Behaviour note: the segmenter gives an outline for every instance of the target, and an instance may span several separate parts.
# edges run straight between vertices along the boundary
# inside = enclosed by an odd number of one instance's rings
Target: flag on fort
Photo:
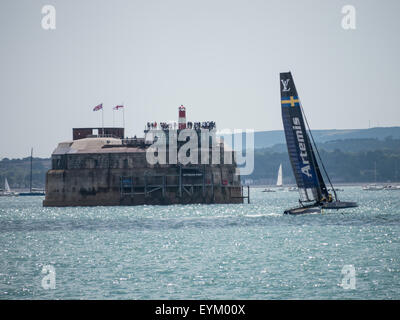
[[[94,107],[93,111],[97,111],[102,109],[103,108],[102,104],[97,105],[96,107]]]
[[[118,105],[114,107],[113,110],[120,110],[118,109],[125,107],[122,105]]]

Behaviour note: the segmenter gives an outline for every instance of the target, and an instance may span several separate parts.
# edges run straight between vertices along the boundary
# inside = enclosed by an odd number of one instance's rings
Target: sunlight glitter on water
[[[361,207],[338,211],[326,211],[322,214],[295,216],[282,215],[283,210],[297,205],[297,192],[262,193],[260,189],[251,189],[251,204],[231,205],[195,205],[116,207],[42,208],[40,197],[0,198],[0,299],[7,299],[349,299],[400,299],[400,197],[393,191],[363,192],[360,187],[346,187],[341,194],[343,200],[358,201]],[[355,290],[344,290],[342,284],[343,278],[342,269],[344,265],[354,265],[357,282]],[[44,276],[41,272],[44,265],[53,265],[56,273],[56,289],[44,290],[41,283]]]

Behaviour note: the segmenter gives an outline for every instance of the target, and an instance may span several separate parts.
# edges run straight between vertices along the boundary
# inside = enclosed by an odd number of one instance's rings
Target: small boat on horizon
[[[362,188],[362,190],[367,191],[379,191],[384,189],[384,186],[382,185],[377,185],[377,173],[376,166],[376,162],[375,160],[374,167],[374,184],[364,185]]]
[[[276,190],[269,188],[265,188],[265,189],[261,191],[263,192],[276,192]]]
[[[283,179],[282,164],[280,164],[278,171],[277,180],[276,184],[277,190],[282,191],[284,190],[283,185]]]
[[[20,195],[16,192],[12,191],[9,185],[7,178],[5,176],[4,189],[4,190],[1,194],[0,192],[0,196],[17,196]]]
[[[32,187],[32,173],[33,155],[33,148],[31,148],[30,167],[30,185],[29,192],[20,192],[19,195],[22,196],[44,196],[45,194],[44,190],[39,189],[35,188]]]
[[[391,185],[387,185],[382,189],[387,190],[400,190],[400,185],[394,185],[396,186]]]
[[[366,185],[362,187],[362,190],[367,191],[376,191],[383,190],[384,188],[384,186],[380,185],[372,184],[368,184],[370,185]]]
[[[261,192],[271,192],[282,191],[284,190],[282,182],[283,182],[282,175],[282,165],[281,163],[278,170],[276,186],[278,188],[271,189],[273,188],[266,188]]]

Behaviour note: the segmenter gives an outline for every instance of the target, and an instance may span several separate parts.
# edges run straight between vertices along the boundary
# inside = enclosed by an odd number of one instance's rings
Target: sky
[[[311,129],[347,129],[400,125],[400,81],[396,78],[400,73],[400,18],[400,1],[354,0],[343,1],[329,0],[200,0],[91,0],[70,1],[1,0],[0,7],[0,158],[18,158],[28,156],[33,146],[34,156],[49,157],[60,141],[72,140],[72,127],[98,127],[102,125],[101,112],[92,111],[97,104],[104,103],[104,126],[122,126],[122,111],[112,111],[113,106],[124,103],[126,134],[142,136],[147,121],[177,121],[179,105],[186,105],[188,121],[216,121],[218,129],[252,129],[259,131],[283,129],[280,106],[279,73],[291,70]],[[356,30],[342,29],[342,7],[349,4],[356,8]],[[56,30],[42,29],[43,5],[52,5],[56,10]]]

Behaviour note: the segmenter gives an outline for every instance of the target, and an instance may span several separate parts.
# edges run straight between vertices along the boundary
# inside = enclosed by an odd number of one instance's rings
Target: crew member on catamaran
[[[324,196],[323,195],[320,201],[321,202],[332,202],[333,200],[332,194],[328,193],[328,199],[324,198],[326,197]]]

